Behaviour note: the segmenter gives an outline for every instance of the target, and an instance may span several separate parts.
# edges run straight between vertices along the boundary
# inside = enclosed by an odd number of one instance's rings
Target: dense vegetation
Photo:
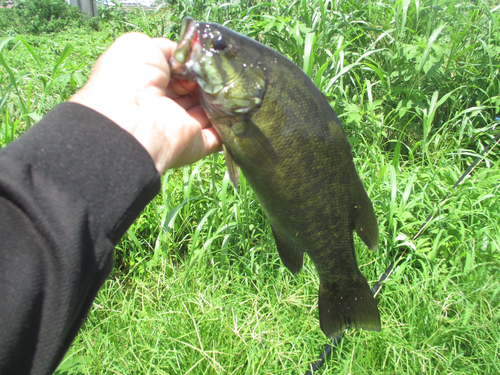
[[[380,333],[349,330],[319,373],[346,374],[500,374],[500,249],[499,150],[495,147],[455,191],[452,184],[498,132],[494,117],[500,110],[500,8],[493,0],[385,0],[378,2],[368,0],[228,1],[169,2],[150,11],[140,9],[126,12],[120,6],[101,8],[99,19],[87,20],[73,8],[32,20],[24,16],[38,0],[28,0],[15,10],[0,9],[1,40],[0,45],[0,146],[6,146],[58,103],[69,98],[85,81],[96,58],[121,34],[132,30],[176,40],[184,16],[221,23],[275,48],[301,66],[328,98],[342,120],[353,148],[356,165],[376,209],[382,240],[375,256],[356,238],[358,262],[372,285],[395,258],[404,256],[377,296],[383,327]],[[280,263],[269,226],[260,207],[243,178],[237,192],[231,187],[222,155],[216,154],[188,167],[166,173],[161,192],[134,223],[116,250],[116,269],[99,294],[88,319],[58,373],[183,374],[303,374],[328,342],[320,330],[317,315],[317,278],[312,264],[306,259],[305,270],[293,277]],[[417,239],[411,239],[432,212],[433,218]],[[57,8],[63,0],[46,1]]]

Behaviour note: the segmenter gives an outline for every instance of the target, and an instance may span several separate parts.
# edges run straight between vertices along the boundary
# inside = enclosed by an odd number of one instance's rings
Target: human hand
[[[198,100],[195,83],[171,79],[168,61],[176,46],[175,42],[165,39],[152,39],[143,34],[129,33],[116,40],[108,50],[100,56],[86,85],[69,100],[87,106],[107,117],[134,136],[145,148],[151,156],[158,171],[162,174],[168,169],[190,164],[220,149],[222,144],[215,130],[211,125]]]

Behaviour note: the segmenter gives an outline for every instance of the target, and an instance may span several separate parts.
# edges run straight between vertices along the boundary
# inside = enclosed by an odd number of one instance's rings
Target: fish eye
[[[224,39],[219,35],[217,39],[213,42],[213,44],[212,48],[217,51],[222,51],[226,49],[228,47]]]

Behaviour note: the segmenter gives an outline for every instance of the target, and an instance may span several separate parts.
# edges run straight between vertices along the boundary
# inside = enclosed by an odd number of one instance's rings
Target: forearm
[[[139,213],[160,189],[160,177],[149,154],[131,135],[103,116],[78,104],[66,103],[57,107],[24,136],[0,152],[0,273],[0,373],[50,373],[61,359],[82,324],[96,294],[112,268],[113,248]]]

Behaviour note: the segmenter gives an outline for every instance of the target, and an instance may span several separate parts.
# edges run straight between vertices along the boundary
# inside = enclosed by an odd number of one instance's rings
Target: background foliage
[[[76,6],[68,6],[67,0],[27,0],[18,2],[13,8],[4,8],[0,9],[0,29],[7,30],[11,33],[29,33],[33,34],[50,33],[62,31],[70,27],[76,27],[81,28],[87,25],[93,25],[95,21],[89,20]]]
[[[169,1],[151,10],[125,10],[120,4],[100,9],[100,18],[89,20],[57,0],[28,0],[15,9],[0,11],[0,145],[5,147],[58,103],[68,99],[85,81],[95,60],[119,35],[131,31],[177,40],[183,16],[221,23],[274,48],[297,63],[323,91],[342,120],[353,149],[356,165],[375,207],[381,233],[381,245],[375,256],[356,238],[359,265],[372,285],[396,257],[404,256],[377,297],[383,324],[381,333],[349,331],[319,373],[394,374],[500,374],[499,183],[498,151],[496,147],[456,190],[452,184],[498,132],[494,115],[500,111],[500,7],[494,1],[428,0],[341,1],[307,0],[258,1]],[[192,166],[167,172],[161,192],[139,217],[117,247],[115,271],[101,291],[82,330],[58,373],[267,374],[305,373],[327,342],[317,322],[317,279],[313,265],[307,260],[302,273],[292,277],[279,261],[270,229],[258,203],[243,179],[237,192],[231,188],[222,156],[216,153]],[[430,213],[434,216],[418,239],[411,240]]]

